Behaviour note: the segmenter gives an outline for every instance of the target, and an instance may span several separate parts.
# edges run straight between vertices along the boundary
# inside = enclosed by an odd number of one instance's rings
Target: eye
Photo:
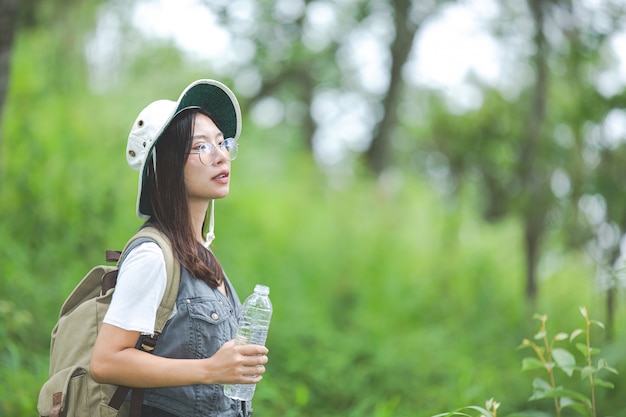
[[[200,152],[204,153],[205,152],[211,152],[212,146],[210,143],[201,143],[203,144],[199,144],[196,149]]]
[[[233,138],[227,138],[222,142],[221,146],[226,149],[229,150],[233,149],[235,146],[235,139]]]

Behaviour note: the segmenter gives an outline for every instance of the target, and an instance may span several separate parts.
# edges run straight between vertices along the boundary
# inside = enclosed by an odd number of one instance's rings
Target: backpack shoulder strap
[[[145,226],[138,231],[126,244],[122,252],[118,262],[118,267],[124,258],[129,247],[138,239],[149,239],[155,241],[162,250],[165,262],[167,282],[164,294],[157,311],[157,315],[155,321],[155,335],[151,337],[141,336],[137,347],[148,353],[152,353],[156,344],[159,335],[163,330],[174,308],[178,293],[180,281],[181,267],[174,255],[170,241],[164,234],[157,229],[151,226]],[[144,393],[144,388],[136,388],[132,390],[130,410],[129,412],[131,417],[140,417]],[[108,405],[119,410],[128,393],[130,388],[123,386],[119,386],[114,393]]]
[[[155,324],[155,333],[159,335],[162,331],[174,308],[178,293],[180,281],[181,268],[179,263],[175,258],[169,238],[155,227],[147,226],[140,229],[127,243],[122,253],[125,253],[128,247],[136,240],[142,238],[147,238],[156,242],[162,250],[165,262],[167,281],[165,291],[159,307],[157,313]]]

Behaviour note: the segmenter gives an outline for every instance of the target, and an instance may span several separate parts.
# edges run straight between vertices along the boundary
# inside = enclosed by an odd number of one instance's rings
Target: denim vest
[[[212,357],[222,345],[235,337],[237,329],[237,321],[241,311],[241,303],[227,276],[224,279],[228,297],[224,296],[219,290],[213,289],[204,281],[194,278],[186,269],[181,267],[181,278],[178,296],[176,301],[177,313],[169,320],[159,338],[154,351],[155,355],[171,358],[194,359]],[[248,404],[224,396],[223,385],[196,385],[192,386],[145,389],[144,404],[157,408],[181,417],[248,417],[252,410]]]

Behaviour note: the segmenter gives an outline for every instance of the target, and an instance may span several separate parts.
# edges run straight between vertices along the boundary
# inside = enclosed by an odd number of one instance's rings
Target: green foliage
[[[586,329],[576,329],[571,334],[559,333],[549,340],[546,327],[547,315],[535,316],[541,323],[540,331],[535,335],[534,339],[539,341],[540,345],[527,339],[523,341],[522,346],[532,348],[538,358],[526,358],[523,363],[522,370],[545,369],[549,377],[549,382],[537,377],[533,382],[533,394],[529,400],[553,399],[557,417],[561,415],[561,410],[565,407],[573,408],[584,416],[596,416],[595,387],[599,386],[613,388],[613,384],[598,377],[599,372],[603,370],[616,374],[619,372],[609,366],[603,358],[594,363],[592,357],[600,353],[600,349],[592,347],[590,343],[591,325],[595,324],[603,329],[604,325],[601,322],[589,319],[586,308],[579,309],[585,320]],[[573,390],[564,388],[556,385],[555,369],[559,369],[571,379],[574,373],[579,371],[581,380],[588,379],[590,387],[590,398]],[[582,365],[578,365],[574,354],[564,348],[556,348],[555,344],[560,341],[567,340],[571,343],[581,334],[585,336],[585,343],[575,343],[575,348],[582,353],[585,360]]]
[[[560,332],[553,336],[549,335],[547,328],[547,314],[534,316],[541,322],[539,330],[534,336],[532,340],[524,339],[519,349],[531,348],[536,357],[527,357],[522,360],[522,371],[544,371],[547,378],[535,377],[532,382],[532,394],[528,401],[533,402],[547,400],[553,404],[554,414],[542,412],[541,415],[549,416],[554,415],[558,417],[565,415],[566,409],[574,411],[578,415],[589,417],[597,417],[596,387],[615,388],[614,383],[598,377],[601,372],[607,375],[617,375],[618,371],[609,365],[604,358],[593,360],[602,350],[591,346],[592,324],[604,330],[602,322],[590,319],[586,308],[581,306],[580,311],[584,319],[585,325],[584,329],[577,329],[569,333]],[[463,407],[448,413],[439,414],[433,417],[454,416],[472,416],[476,411],[482,416],[495,417],[500,404],[490,399],[484,408],[475,406]],[[538,415],[536,411],[525,411],[512,414],[517,417]],[[574,376],[578,372],[580,381],[588,381],[587,389],[582,388]],[[584,343],[574,341],[581,335],[585,338]],[[563,342],[569,342],[569,347],[556,347]],[[561,382],[563,375],[568,378],[566,386]],[[582,360],[577,360],[577,353],[582,354]]]
[[[522,300],[524,263],[521,254],[519,224],[508,219],[494,226],[483,223],[476,209],[478,192],[470,186],[460,188],[455,200],[444,200],[417,178],[399,175],[395,184],[357,180],[347,183],[327,178],[301,150],[301,131],[287,125],[261,131],[245,118],[240,154],[233,166],[231,196],[218,202],[215,250],[242,299],[252,291],[255,283],[269,284],[275,311],[267,341],[271,353],[267,372],[255,395],[255,416],[424,416],[493,396],[506,399],[502,405],[519,408],[530,395],[517,372],[518,354],[513,349],[527,332],[527,307]],[[4,123],[0,215],[0,416],[33,416],[38,390],[47,377],[49,336],[64,298],[93,264],[103,262],[105,248],[119,248],[141,222],[135,216],[136,174],[127,168],[124,155],[127,133],[138,111],[154,98],[176,98],[181,88],[194,78],[216,76],[201,66],[186,68],[169,47],[153,49],[132,63],[133,79],[100,94],[87,89],[87,74],[78,51],[38,30],[18,35]],[[552,245],[562,263],[542,275],[542,293],[536,307],[553,317],[558,327],[570,327],[569,311],[572,304],[598,308],[601,302],[589,283],[592,269],[578,252],[564,252]],[[609,380],[618,394],[624,381],[623,340],[607,347],[620,374]],[[622,395],[603,400],[605,414],[624,415]],[[556,353],[562,364],[568,363],[567,354]],[[493,142],[492,152],[508,160]],[[626,322],[626,314],[620,311],[616,323]]]

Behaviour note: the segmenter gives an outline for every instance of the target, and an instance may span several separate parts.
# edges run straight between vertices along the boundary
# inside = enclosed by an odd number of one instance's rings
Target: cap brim
[[[174,118],[183,111],[191,109],[198,109],[207,113],[226,138],[233,138],[237,141],[240,135],[242,124],[239,104],[233,92],[225,85],[215,80],[203,79],[190,84],[181,94],[177,102],[176,108],[154,139],[141,168],[141,174],[139,185],[137,207],[137,213],[139,217],[148,218],[152,215],[150,200],[144,186],[148,164],[151,163],[154,148],[164,132],[169,126]]]

